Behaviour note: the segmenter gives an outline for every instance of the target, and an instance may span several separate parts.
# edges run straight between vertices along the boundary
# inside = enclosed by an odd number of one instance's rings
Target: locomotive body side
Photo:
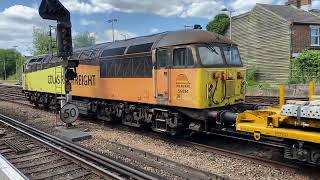
[[[38,92],[41,93],[61,94],[65,94],[64,85],[64,78],[61,72],[63,71],[63,70],[62,66],[55,66],[57,67],[53,67],[46,69],[39,70],[32,72],[27,72],[23,74],[24,79],[23,88],[24,91]],[[61,73],[56,73],[59,72]]]
[[[147,65],[150,77],[133,76],[127,77],[123,74],[115,75],[101,72],[106,71],[110,71],[109,67],[118,68],[119,72],[125,72],[125,65],[120,65],[120,67],[112,67],[112,62],[106,62],[110,64],[104,64],[102,59],[99,60],[99,66],[93,65],[80,64],[77,70],[78,74],[77,78],[72,83],[74,97],[75,96],[111,100],[142,103],[167,106],[193,108],[197,109],[216,108],[242,103],[244,99],[244,88],[245,70],[241,67],[228,67],[226,66],[218,68],[204,68],[199,65],[200,60],[197,56],[196,49],[192,46],[178,46],[179,50],[188,48],[192,49],[193,62],[191,66],[175,66],[170,61],[166,67],[159,67],[156,57],[157,51],[153,50],[153,67]],[[174,47],[169,50],[173,52],[178,48]],[[126,61],[120,59],[118,61]]]
[[[100,78],[100,66],[97,66],[80,64],[77,70],[78,75],[76,79],[72,81],[72,90],[73,96],[92,98],[104,99],[121,101],[142,103],[151,104],[155,103],[154,99],[152,95],[152,78]]]
[[[243,76],[241,79],[237,79],[237,74],[244,74],[244,70],[240,68],[221,69],[215,68],[208,68],[204,69],[200,68],[190,69],[169,69],[168,79],[155,79],[165,72],[162,70],[153,70],[153,74],[158,74],[150,78],[99,78],[99,66],[83,65],[80,64],[77,70],[78,76],[72,83],[72,90],[74,96],[122,101],[143,103],[150,104],[201,109],[220,107],[241,102],[244,98]],[[159,95],[161,89],[166,89],[165,93],[168,93],[167,101],[163,100],[163,94]],[[214,78],[214,76],[222,76],[222,74],[228,74],[227,80]],[[157,85],[153,83],[157,81]]]

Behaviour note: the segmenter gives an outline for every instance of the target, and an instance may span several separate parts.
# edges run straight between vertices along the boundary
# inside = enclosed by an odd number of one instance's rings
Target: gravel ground
[[[143,150],[168,159],[185,165],[193,167],[225,177],[237,180],[247,179],[245,180],[257,179],[261,180],[282,179],[297,179],[302,180],[313,179],[298,172],[285,171],[271,167],[255,164],[251,162],[227,157],[211,153],[203,152],[190,147],[182,147],[166,141],[161,138],[154,135],[150,137],[145,133],[136,133],[132,128],[118,127],[113,128],[112,125],[99,122],[87,121],[83,120],[77,122],[75,125],[80,128],[87,131],[92,135],[92,139],[83,141],[80,144],[90,149],[106,154],[113,155],[108,149],[108,142],[116,142],[124,145]],[[57,133],[54,127],[61,124],[59,120],[56,120],[56,115],[49,112],[37,110],[26,106],[0,101],[0,113],[19,119],[27,124],[31,125],[49,133],[56,134]],[[168,178],[176,179],[176,178],[150,167],[144,167],[144,169],[153,171]],[[125,157],[119,157],[119,158],[127,162],[131,161]]]

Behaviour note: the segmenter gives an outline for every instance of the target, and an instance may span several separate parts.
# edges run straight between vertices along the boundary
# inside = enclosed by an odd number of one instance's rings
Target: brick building
[[[313,13],[302,10],[296,7],[308,4],[310,0],[301,1],[293,0],[289,1],[289,5],[275,5],[257,4],[252,11],[232,18],[233,23],[232,30],[232,40],[239,45],[241,55],[245,65],[247,68],[256,67],[258,72],[258,78],[261,80],[273,83],[284,82],[288,80],[289,75],[290,59],[297,56],[305,49],[318,49],[320,46],[320,17]]]
[[[289,1],[285,4],[290,5],[297,7],[297,8],[301,8],[302,6],[311,5],[312,1],[313,0],[287,0]]]

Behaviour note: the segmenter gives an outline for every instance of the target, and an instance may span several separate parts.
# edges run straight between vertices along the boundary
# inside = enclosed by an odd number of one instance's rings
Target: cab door
[[[170,67],[172,63],[172,50],[170,49],[158,49],[156,53],[156,69],[155,73],[156,97],[157,104],[160,104],[167,105],[170,100]]]

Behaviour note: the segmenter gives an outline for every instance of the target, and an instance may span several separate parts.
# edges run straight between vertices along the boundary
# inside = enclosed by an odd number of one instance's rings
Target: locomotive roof
[[[199,43],[211,43],[213,42],[218,43],[222,43],[231,44],[232,42],[227,38],[216,33],[206,31],[202,30],[181,30],[179,31],[171,31],[145,36],[138,37],[125,40],[120,40],[118,41],[101,44],[94,45],[93,47],[100,46],[104,46],[108,49],[135,45],[141,44],[154,43],[152,48],[156,48],[170,46],[186,44]]]
[[[159,39],[159,41],[154,44],[154,48],[170,46],[187,44],[200,43],[216,43],[231,44],[232,42],[227,38],[216,33],[211,32],[202,30],[180,30],[182,31],[165,32],[163,36]]]
[[[119,41],[103,43],[81,48],[74,49],[73,55],[70,59],[81,59],[79,60],[92,59],[102,56],[104,52],[109,56],[109,53],[113,55],[120,55],[134,53],[149,52],[153,49],[157,48],[173,46],[191,44],[221,43],[222,44],[234,44],[229,39],[224,36],[215,33],[202,30],[197,30],[191,29],[189,30],[171,31],[145,36],[137,37],[125,40],[119,40]],[[33,57],[32,59],[42,57],[47,60],[51,61],[51,55],[42,55],[37,57]],[[35,61],[30,62],[31,58],[27,63],[32,63]],[[111,50],[108,53],[104,50]]]
[[[76,49],[74,50],[75,58],[83,51],[88,51],[95,52],[100,51],[99,55],[102,50],[122,48],[127,47],[139,45],[151,45],[144,48],[149,47],[149,51],[156,48],[180,45],[199,43],[213,43],[232,44],[232,42],[227,38],[219,34],[202,30],[181,30],[179,31],[171,31],[145,36],[138,37],[125,40],[122,40],[100,44],[93,45],[93,46]]]

